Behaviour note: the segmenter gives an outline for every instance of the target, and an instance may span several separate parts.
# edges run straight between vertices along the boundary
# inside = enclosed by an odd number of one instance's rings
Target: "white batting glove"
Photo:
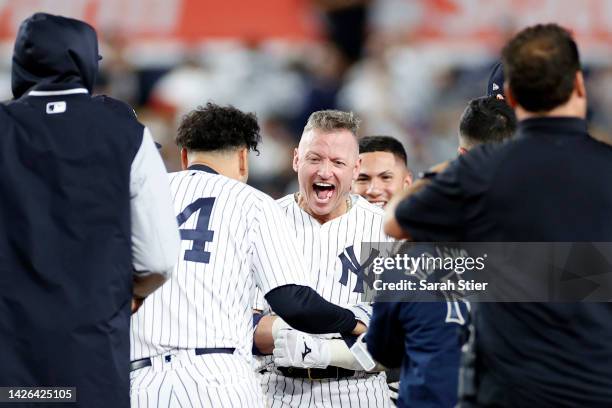
[[[327,342],[323,339],[311,336],[305,333],[292,329],[281,329],[275,339],[273,354],[274,361],[277,366],[307,368],[325,368],[330,365],[331,355]]]

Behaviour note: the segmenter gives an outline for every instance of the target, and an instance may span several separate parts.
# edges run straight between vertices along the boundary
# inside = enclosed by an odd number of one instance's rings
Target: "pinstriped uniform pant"
[[[274,371],[264,373],[262,377],[262,387],[267,399],[268,406],[272,408],[303,408],[307,407],[352,408],[388,408],[392,406],[385,374],[371,374],[359,373],[352,377],[339,379],[319,380],[313,380],[297,378],[288,378]]]
[[[180,350],[168,358],[164,355],[152,358],[152,366],[133,371],[130,375],[131,408],[169,407],[247,407],[260,408],[264,407],[264,400],[259,383],[249,364],[241,356],[226,354],[211,354],[196,356],[193,350]]]

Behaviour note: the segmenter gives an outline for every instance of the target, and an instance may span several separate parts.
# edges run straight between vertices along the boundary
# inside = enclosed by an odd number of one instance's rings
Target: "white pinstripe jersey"
[[[243,183],[212,173],[206,166],[196,165],[187,170],[170,174],[170,185],[182,239],[180,254],[171,279],[146,299],[143,305],[131,319],[131,360],[159,355],[175,349],[234,347],[250,361],[252,340],[252,307],[256,285],[264,294],[276,287],[291,283],[307,285],[303,257],[297,252],[295,240],[283,212],[271,197]]]
[[[358,275],[345,268],[343,264],[343,257],[345,263],[351,261],[351,251],[356,261],[360,260],[362,242],[393,242],[393,239],[385,234],[383,228],[384,210],[368,202],[360,196],[351,194],[352,206],[349,212],[325,223],[321,224],[298,205],[293,194],[277,200],[289,220],[292,230],[306,261],[306,269],[316,291],[325,299],[340,306],[353,305],[361,302],[362,287]],[[267,305],[263,297],[258,294],[256,301],[256,309],[266,310]]]
[[[289,220],[300,249],[304,255],[308,272],[316,290],[323,298],[340,306],[353,305],[361,303],[361,285],[359,276],[353,271],[346,267],[350,261],[360,261],[362,242],[391,242],[395,241],[383,232],[384,211],[357,195],[351,195],[352,207],[348,212],[341,216],[322,224],[300,208],[292,194],[277,200]],[[384,373],[372,374],[359,373],[356,377],[322,382],[288,378],[281,375],[279,371],[271,370],[262,375],[262,387],[271,407],[355,407],[360,406],[389,407],[389,393]],[[256,307],[265,311],[268,307],[264,299],[258,293]],[[273,364],[271,357],[267,356],[260,363],[269,367]],[[325,335],[322,337],[338,337],[338,335]]]

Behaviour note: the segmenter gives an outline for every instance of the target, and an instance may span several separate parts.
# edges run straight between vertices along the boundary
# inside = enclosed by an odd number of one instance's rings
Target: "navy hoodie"
[[[129,325],[132,283],[130,207],[130,172],[132,162],[142,142],[144,129],[129,106],[107,97],[91,95],[98,69],[98,47],[95,29],[80,21],[38,12],[23,22],[17,35],[13,57],[12,88],[15,99],[0,108],[0,386],[56,386],[76,387],[77,404],[66,404],[71,407],[129,407]]]

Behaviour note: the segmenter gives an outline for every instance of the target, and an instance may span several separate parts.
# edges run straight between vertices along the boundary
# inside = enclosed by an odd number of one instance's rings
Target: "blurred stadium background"
[[[590,100],[591,133],[600,139],[612,141],[612,0],[275,0],[0,0],[0,100],[10,99],[10,59],[16,28],[25,17],[39,10],[84,19],[97,28],[101,43],[101,73],[96,92],[108,94],[134,105],[141,121],[150,127],[156,140],[163,144],[162,154],[170,171],[178,170],[178,154],[172,138],[181,115],[208,100],[257,113],[263,132],[261,157],[253,161],[250,183],[277,197],[296,189],[291,164],[292,152],[308,115],[317,109],[336,108],[355,111],[363,120],[362,135],[387,134],[400,138],[408,149],[410,167],[417,172],[456,154],[456,125],[468,99],[483,95],[488,74],[507,38],[522,27],[539,22],[558,22],[573,30],[581,47]]]

